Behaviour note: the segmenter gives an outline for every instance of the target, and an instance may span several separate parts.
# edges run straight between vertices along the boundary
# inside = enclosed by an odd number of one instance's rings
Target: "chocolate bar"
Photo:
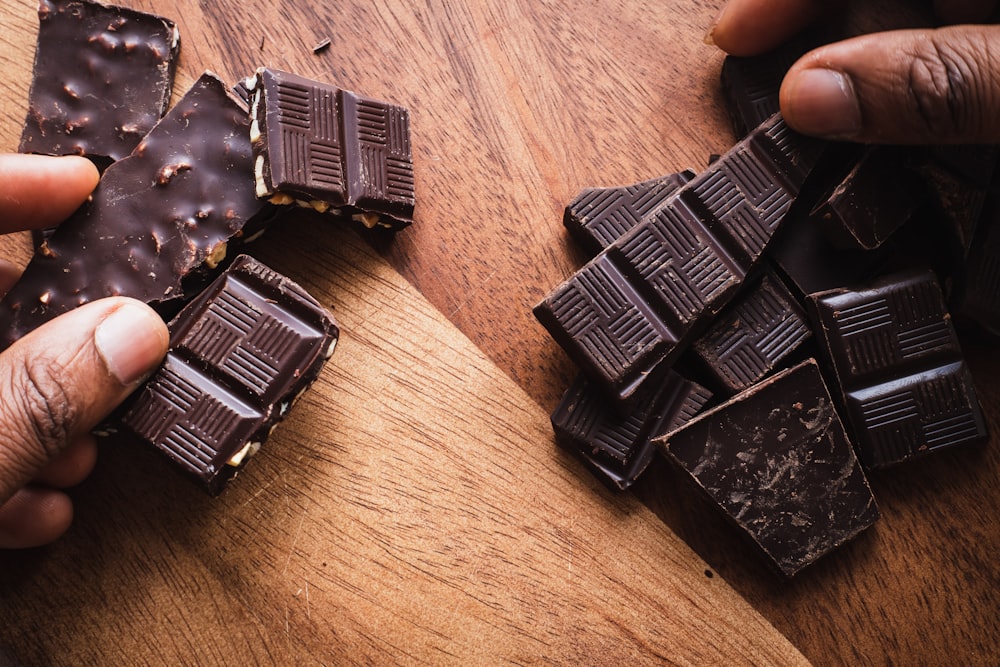
[[[408,110],[403,107],[360,96],[333,86],[281,71],[263,68],[246,85],[251,91],[251,137],[254,153],[254,172],[258,196],[279,203],[297,202],[320,210],[351,214],[367,227],[403,228],[412,222],[415,198]]]
[[[724,309],[708,330],[691,345],[691,351],[701,361],[699,365],[717,387],[727,394],[737,393],[755,383],[774,370],[802,346],[813,335],[806,314],[781,280],[772,272],[766,272],[762,277]]]
[[[858,289],[839,289],[812,295],[810,300],[819,339],[834,372],[843,397],[844,412],[861,459],[867,468],[882,468],[938,450],[983,440],[987,435],[984,418],[936,277],[931,271],[912,271],[893,274]]]
[[[44,322],[86,302],[113,295],[130,296],[151,304],[166,320],[222,270],[225,260],[262,230],[276,209],[255,197],[247,111],[216,76],[205,73],[136,148],[132,155],[109,166],[89,203],[60,226],[47,243],[37,250],[22,276],[0,303],[0,349]]]
[[[855,246],[870,250],[881,246],[926,200],[926,187],[919,176],[905,166],[903,153],[891,147],[873,146],[867,148],[850,170],[829,192],[822,196],[811,212],[810,217],[822,224],[828,235],[836,244],[848,247]]]
[[[285,417],[297,398],[312,384],[333,352],[340,332],[332,315],[298,285],[246,255],[240,255],[221,276],[170,322],[170,349],[162,365],[129,402],[118,427],[156,448],[213,494],[217,494],[264,443],[276,424]]]
[[[652,438],[683,425],[702,409],[712,396],[710,391],[672,371],[651,393],[643,397],[625,417],[614,411],[597,388],[582,374],[578,376],[551,415],[551,421],[559,444],[579,457],[603,482],[619,490],[627,490],[647,468],[655,453]]]
[[[780,573],[789,577],[870,527],[880,515],[867,480],[834,406],[815,360],[811,359],[766,379],[655,441],[667,457],[687,473],[693,481],[760,550]]]
[[[804,181],[818,161],[826,144],[791,131],[779,115],[770,119],[683,187],[657,212],[619,238],[535,306],[534,315],[586,374],[621,406],[626,406],[646,382],[658,382],[686,346],[733,297],[789,210]]]
[[[57,155],[74,154],[89,157],[102,168],[129,155],[165,112],[170,99],[180,42],[178,30],[172,21],[152,14],[86,0],[39,0],[38,13],[40,22],[29,101],[29,108],[18,151]]]
[[[686,170],[626,186],[584,189],[568,204],[564,212],[564,224],[573,239],[589,254],[595,255],[640,222],[644,218],[656,212],[676,190],[695,176],[694,171]]]

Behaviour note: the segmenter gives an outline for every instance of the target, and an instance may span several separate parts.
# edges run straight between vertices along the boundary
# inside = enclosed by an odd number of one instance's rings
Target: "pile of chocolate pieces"
[[[59,314],[95,299],[115,295],[134,297],[154,307],[168,323],[172,343],[165,363],[106,426],[151,444],[212,493],[218,493],[256,451],[331,356],[340,333],[332,315],[301,287],[240,251],[277,220],[305,207],[354,224],[398,230],[412,223],[414,197],[408,109],[357,95],[327,84],[265,68],[231,88],[207,72],[168,110],[181,39],[173,21],[150,14],[85,0],[39,0],[40,25],[27,118],[19,148],[21,152],[87,156],[103,173],[92,199],[63,224],[35,237],[36,251],[20,280],[0,303],[0,349]]]
[[[759,548],[776,571],[788,577],[871,526],[880,516],[865,472],[987,439],[986,426],[953,321],[993,334],[1000,332],[1000,172],[992,145],[912,148],[834,144],[802,136],[789,129],[778,112],[777,92],[784,72],[807,48],[800,42],[765,56],[724,60],[722,86],[740,141],[699,173],[687,170],[629,186],[583,190],[566,208],[564,224],[592,259],[536,306],[535,316],[582,370],[551,416],[557,439],[613,488],[628,489],[659,451],[674,463]]]

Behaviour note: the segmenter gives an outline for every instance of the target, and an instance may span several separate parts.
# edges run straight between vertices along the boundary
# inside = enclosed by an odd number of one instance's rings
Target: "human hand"
[[[59,489],[77,484],[90,473],[96,458],[96,442],[90,431],[154,369],[166,352],[168,336],[164,322],[148,306],[132,299],[114,297],[93,302],[58,317],[20,339],[0,354],[0,548],[33,547],[53,541],[67,529],[73,516],[70,498]],[[89,195],[98,181],[97,171],[87,159],[74,157],[56,158],[27,155],[0,155],[0,233],[52,226],[69,216]],[[0,294],[5,293],[18,277],[17,267],[0,259]]]
[[[998,7],[998,0],[934,0],[935,14],[949,26],[937,29],[892,31],[862,36],[818,48],[802,57],[786,74],[780,92],[780,107],[788,125],[804,133],[835,139],[892,144],[997,143],[1000,139],[1000,25],[975,25],[988,19]],[[744,56],[759,54],[776,47],[809,24],[816,22],[832,7],[842,7],[846,2],[820,2],[816,0],[729,0],[709,34],[709,40],[730,54]]]

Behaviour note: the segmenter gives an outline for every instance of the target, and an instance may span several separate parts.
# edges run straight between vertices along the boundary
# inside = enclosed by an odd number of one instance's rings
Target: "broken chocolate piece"
[[[155,15],[87,0],[40,0],[38,11],[40,23],[27,116],[19,147],[20,152],[60,155],[72,154],[90,157],[101,168],[130,154],[166,111],[170,99],[179,47],[179,34],[174,22]]]
[[[702,368],[713,380],[714,384],[729,394],[738,392],[752,385],[774,370],[812,336],[806,314],[781,280],[771,272],[766,272],[762,278],[727,306],[706,332],[692,344],[691,351],[700,359]]]
[[[680,427],[700,411],[712,396],[710,391],[672,371],[651,394],[638,401],[634,409],[624,417],[613,411],[601,392],[583,374],[579,375],[551,415],[551,421],[559,444],[575,454],[604,482],[619,490],[628,489],[647,468],[655,453],[651,438]]]
[[[662,209],[628,231],[535,306],[534,314],[553,337],[604,392],[625,407],[645,383],[658,381],[687,345],[732,298],[781,223],[825,147],[824,142],[799,135],[788,128],[780,117],[775,115],[677,192]]]
[[[937,280],[931,271],[907,271],[882,278],[863,288],[834,290],[813,295],[810,301],[816,323],[816,332],[834,371],[843,396],[845,415],[862,461],[867,468],[881,468],[945,448],[983,440],[987,434],[984,418]]]
[[[668,458],[684,470],[724,513],[758,546],[778,571],[789,577],[857,535],[875,522],[879,514],[871,489],[832,402],[815,360],[810,359],[788,370],[780,372],[693,419],[686,425],[656,441]]]
[[[920,177],[904,165],[904,157],[898,149],[882,146],[869,146],[839,183],[821,197],[811,213],[811,218],[820,222],[834,243],[848,247],[857,246],[869,250],[881,246],[897,229],[903,225],[926,199],[926,187]]]
[[[687,170],[634,184],[620,187],[588,188],[581,191],[566,208],[564,214],[564,224],[571,236],[588,253],[595,255],[640,222],[644,218],[656,212],[676,190],[695,176],[694,171]]]
[[[216,76],[205,73],[137,147],[132,155],[108,167],[90,203],[61,225],[41,250],[37,251],[22,276],[0,303],[0,349],[49,319],[89,301],[112,295],[131,296],[154,306],[166,320],[224,268],[225,261],[264,228],[276,209],[255,197],[247,112]]]
[[[170,322],[171,347],[161,367],[130,400],[119,427],[159,450],[215,495],[263,444],[276,424],[284,418],[297,398],[311,385],[334,350],[339,334],[334,318],[300,286],[244,254],[233,261],[232,266]]]
[[[352,215],[368,227],[379,226],[397,230],[411,223],[415,199],[408,110],[403,107],[357,95],[330,85],[285,72],[262,67],[248,84],[251,91],[251,136],[254,152],[257,196],[288,204],[293,200],[321,211],[332,210]]]

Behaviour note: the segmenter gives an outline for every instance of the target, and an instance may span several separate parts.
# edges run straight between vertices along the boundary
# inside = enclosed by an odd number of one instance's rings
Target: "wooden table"
[[[224,496],[209,501],[147,454],[111,441],[94,476],[75,492],[79,517],[69,535],[51,548],[0,555],[0,645],[30,664],[236,664],[547,662],[614,664],[625,662],[879,664],[985,664],[997,662],[1000,639],[1000,527],[1000,458],[994,441],[873,477],[883,519],[875,528],[789,582],[779,581],[713,511],[687,491],[667,464],[658,461],[634,494],[611,495],[553,445],[547,417],[575,370],[530,314],[531,306],[584,261],[560,225],[563,205],[582,187],[623,184],[702,164],[733,142],[717,85],[721,54],[701,42],[720,2],[554,2],[500,1],[405,3],[128,0],[126,4],[176,19],[183,37],[179,93],[205,68],[233,81],[265,63],[411,107],[419,210],[415,224],[388,243],[374,245],[313,217],[273,232],[254,254],[296,279],[336,310],[345,336],[323,378]],[[0,150],[14,150],[24,115],[36,26],[33,2],[12,0],[0,7]],[[991,343],[965,342],[993,432],[1000,432],[1000,364]],[[25,240],[7,238],[0,251],[25,260]],[[900,12],[900,22],[918,26],[923,16]],[[328,36],[331,48],[316,54],[311,47]]]

